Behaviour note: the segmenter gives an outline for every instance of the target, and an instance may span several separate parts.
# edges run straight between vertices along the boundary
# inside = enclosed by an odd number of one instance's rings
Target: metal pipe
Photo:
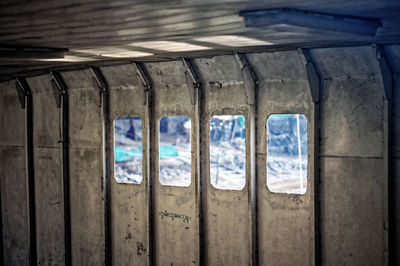
[[[105,265],[112,265],[112,230],[111,223],[112,225],[111,212],[111,180],[112,172],[111,167],[113,164],[112,159],[112,153],[113,137],[111,133],[112,122],[111,121],[109,108],[110,104],[108,83],[100,69],[96,67],[89,67],[93,75],[93,85],[98,89],[100,97],[99,107],[102,107],[102,115],[103,125],[102,131],[103,169],[103,186],[104,208],[104,231],[105,237],[104,241],[105,249]]]
[[[29,224],[29,238],[30,242],[29,261],[30,265],[36,265],[37,261],[36,238],[36,214],[35,193],[34,170],[33,138],[33,107],[32,94],[31,89],[25,79],[21,78],[17,78],[16,85],[17,89],[20,98],[21,107],[25,110],[25,147],[26,169],[27,186],[28,204],[28,208],[29,216],[28,214]]]
[[[320,147],[320,119],[321,115],[320,100],[320,94],[323,88],[323,79],[321,73],[318,69],[308,49],[298,49],[306,68],[307,76],[310,88],[310,92],[314,106],[314,152],[313,150],[314,156],[314,252],[315,256],[314,261],[317,266],[323,264],[322,259],[321,222],[321,208],[320,165],[319,149]]]
[[[70,213],[71,209],[70,202],[70,185],[69,162],[69,108],[68,89],[64,81],[61,76],[59,72],[49,72],[53,78],[54,89],[59,92],[59,96],[61,97],[60,106],[61,124],[61,139],[60,141],[62,145],[62,167],[63,189],[64,211],[64,226],[65,248],[65,265],[72,265],[71,244],[71,217]]]

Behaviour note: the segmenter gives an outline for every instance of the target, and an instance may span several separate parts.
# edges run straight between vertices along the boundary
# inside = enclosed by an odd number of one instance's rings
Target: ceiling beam
[[[16,60],[39,59],[59,59],[64,58],[65,54],[69,49],[56,48],[52,48],[30,47],[20,47],[6,46],[0,45],[0,60]]]
[[[296,27],[301,27],[326,31],[344,33],[367,36],[375,36],[378,28],[382,26],[381,22],[377,19],[373,19],[340,15],[323,13],[298,9],[288,8],[277,8],[275,9],[254,10],[242,11],[238,14],[243,17],[244,17],[246,26],[251,27],[270,27],[289,26],[288,31],[295,30]]]

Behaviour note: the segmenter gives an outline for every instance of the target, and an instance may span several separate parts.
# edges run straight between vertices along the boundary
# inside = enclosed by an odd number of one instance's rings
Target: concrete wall
[[[233,55],[193,59],[192,63],[202,85],[192,100],[184,63],[180,61],[146,63],[142,65],[152,84],[152,90],[146,93],[135,64],[100,67],[108,84],[109,110],[99,105],[99,93],[92,80],[92,74],[88,69],[60,72],[68,87],[69,109],[69,141],[70,221],[65,220],[62,169],[62,147],[60,141],[60,110],[56,105],[49,74],[27,79],[33,93],[34,175],[36,194],[37,263],[45,265],[61,265],[65,263],[65,246],[64,223],[69,221],[71,230],[71,260],[73,265],[104,265],[109,251],[114,265],[212,265],[315,265],[315,256],[321,252],[323,265],[388,265],[389,229],[395,233],[394,245],[399,238],[399,204],[394,204],[395,209],[388,209],[388,201],[397,199],[399,189],[400,142],[393,142],[400,129],[399,108],[400,46],[387,46],[385,51],[394,75],[394,97],[391,103],[385,96],[381,71],[374,47],[359,47],[314,49],[309,52],[322,81],[319,103],[313,101],[302,55],[295,51],[247,54],[245,58],[258,79],[258,87],[250,87],[245,70]],[[25,111],[21,109],[13,82],[0,83],[0,147],[1,201],[4,261],[6,265],[29,264],[29,223],[25,133]],[[266,118],[273,113],[303,113],[308,119],[308,186],[305,195],[272,194],[266,186]],[[246,187],[242,190],[232,191],[214,189],[209,180],[209,118],[217,114],[243,114],[246,118]],[[192,122],[192,169],[191,184],[188,188],[163,186],[158,182],[158,119],[165,115],[188,115]],[[118,184],[113,177],[113,128],[103,126],[120,116],[140,116],[143,124],[143,182],[139,184]],[[187,224],[179,220],[162,218],[158,213],[165,212],[191,217]],[[388,142],[389,121],[394,125],[392,142]],[[393,198],[388,199],[388,184],[395,184]],[[392,152],[393,163],[389,163],[388,151]],[[393,102],[393,117],[387,112]],[[107,192],[111,201],[105,206]],[[391,166],[395,175],[389,177]],[[319,173],[321,184],[315,181]]]
[[[15,88],[14,81],[0,84],[0,113],[2,114],[0,118],[0,151],[1,203],[3,234],[4,265],[22,265],[28,263],[30,254],[29,245],[29,227],[28,204],[28,193],[26,173],[25,146],[25,111],[21,108]]]
[[[142,165],[143,180],[141,184],[119,184],[111,176],[111,212],[110,216],[111,224],[111,233],[112,263],[115,265],[149,265],[149,259],[150,244],[149,239],[149,197],[148,188],[149,182],[148,159],[148,138],[144,137],[142,141],[143,149],[143,161]],[[142,120],[143,130],[143,136],[148,136],[149,132],[148,119],[148,102],[144,103],[145,94],[139,78],[136,75],[136,68],[131,64],[103,68],[104,75],[109,85],[110,93],[110,122],[118,117],[129,116],[140,116]],[[114,141],[112,130],[108,146],[112,149]],[[111,164],[111,171],[113,174],[114,168]]]
[[[153,85],[152,98],[152,114],[150,122],[151,132],[150,138],[154,136],[153,141],[150,140],[151,150],[151,158],[159,158],[158,150],[159,148],[159,142],[154,140],[159,140],[159,120],[164,116],[188,116],[192,122],[191,133],[191,146],[192,150],[190,183],[189,187],[178,187],[162,185],[159,181],[159,160],[150,160],[154,202],[153,210],[155,261],[157,265],[195,265],[199,264],[199,223],[198,196],[198,162],[197,145],[199,136],[198,133],[198,107],[197,103],[192,104],[185,76],[185,66],[179,61],[175,62],[155,63],[144,64],[152,80]],[[190,217],[187,223],[179,219],[173,219],[163,218],[162,212],[183,215]]]
[[[61,264],[65,263],[64,204],[63,182],[62,175],[62,162],[61,137],[60,133],[61,127],[60,111],[57,107],[52,87],[50,81],[50,74],[29,79],[28,81],[32,89],[33,105],[33,118],[34,122],[33,129],[34,163],[35,197],[36,207],[37,243],[37,263],[45,265]]]
[[[220,56],[207,59],[198,59],[194,61],[203,86],[201,93],[202,108],[200,113],[201,125],[201,162],[202,194],[204,206],[202,212],[204,224],[204,241],[205,251],[204,263],[210,265],[250,265],[252,261],[252,228],[253,224],[251,212],[252,176],[254,172],[250,165],[251,155],[254,151],[254,147],[251,143],[250,129],[254,123],[254,108],[248,103],[240,67],[234,56]],[[225,190],[217,189],[211,184],[210,177],[209,142],[210,130],[209,121],[213,115],[241,115],[245,116],[246,134],[246,184],[242,190]]]
[[[341,265],[345,264],[360,265],[367,263],[371,265],[384,265],[387,261],[387,219],[386,215],[387,205],[387,174],[384,167],[385,159],[384,153],[386,142],[384,138],[385,116],[384,90],[379,67],[375,52],[371,47],[320,49],[311,52],[323,78],[323,89],[321,93],[321,143],[320,150],[321,178],[322,182],[321,186],[322,236],[323,260],[326,265]]]
[[[69,89],[69,119],[70,145],[69,149],[70,167],[70,188],[71,216],[71,229],[72,261],[73,265],[101,265],[104,261],[104,231],[103,170],[103,151],[102,144],[103,140],[102,131],[102,110],[99,106],[99,100],[97,88],[94,88],[89,70],[79,71],[65,72],[62,76],[66,83]],[[72,207],[79,206],[79,208]]]
[[[251,66],[255,69],[259,82],[257,102],[257,132],[258,206],[259,265],[314,265],[314,259],[314,160],[314,134],[315,126],[314,121],[315,109],[308,83],[305,67],[297,50],[288,52],[282,52],[258,54],[252,54],[248,56]],[[269,116],[275,113],[304,114],[308,122],[308,173],[306,194],[302,195],[273,193],[268,190],[266,179],[267,165],[266,138],[266,122]]]

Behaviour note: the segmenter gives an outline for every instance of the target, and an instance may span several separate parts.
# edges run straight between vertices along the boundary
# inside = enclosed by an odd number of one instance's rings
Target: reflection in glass
[[[114,177],[118,183],[129,183],[140,184],[143,178],[142,175],[142,122],[140,117],[119,117],[114,120]]]
[[[210,121],[210,179],[213,186],[218,189],[223,189],[240,190],[244,188],[246,181],[246,165],[245,118],[241,115],[222,115],[220,116],[213,116]]]
[[[300,114],[272,114],[267,121],[267,186],[271,192],[295,194],[304,194],[307,189],[307,171],[308,153],[307,120],[305,116]]]
[[[166,116],[161,119],[159,125],[159,175],[160,183],[164,185],[186,187],[190,186],[191,180],[191,121],[189,117],[185,116]]]

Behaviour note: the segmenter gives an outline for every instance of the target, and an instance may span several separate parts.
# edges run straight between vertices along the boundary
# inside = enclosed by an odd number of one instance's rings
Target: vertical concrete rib
[[[315,265],[322,265],[322,260],[321,223],[321,197],[320,186],[321,182],[320,177],[320,162],[319,158],[320,138],[320,92],[322,88],[323,84],[322,77],[320,72],[313,59],[309,50],[307,49],[301,49],[300,51],[303,56],[305,60],[305,65],[308,79],[310,87],[310,91],[314,105],[314,152],[313,150],[314,156],[314,203],[314,243]]]
[[[155,195],[154,190],[155,182],[158,181],[154,179],[155,173],[155,152],[156,130],[157,126],[156,125],[154,99],[154,95],[152,89],[152,81],[148,72],[143,64],[139,63],[135,63],[136,65],[139,77],[142,81],[143,85],[145,89],[145,99],[147,106],[148,118],[146,122],[148,130],[147,133],[147,137],[149,141],[147,141],[147,149],[148,153],[147,155],[149,164],[148,165],[148,195],[148,218],[149,248],[149,265],[156,265],[156,257],[155,240],[156,236],[155,227],[155,216],[154,211]]]
[[[36,265],[37,261],[36,240],[36,222],[35,199],[34,167],[33,140],[33,104],[31,90],[28,84],[25,79],[19,78],[16,82],[17,89],[19,94],[22,92],[23,97],[23,104],[21,101],[22,108],[26,109],[25,110],[25,140],[26,162],[26,170],[28,194],[29,229],[30,249],[30,256],[29,260],[31,265]]]
[[[71,228],[70,201],[69,158],[69,111],[68,90],[66,85],[59,72],[51,72],[52,78],[52,82],[54,89],[58,91],[61,98],[61,130],[62,136],[61,140],[62,144],[62,168],[63,186],[64,208],[64,217],[65,251],[65,265],[71,265]]]
[[[314,108],[315,112],[314,119],[314,125],[315,129],[314,136],[314,159],[315,157],[314,170],[315,177],[314,186],[314,218],[315,252],[315,265],[323,265],[322,250],[321,233],[322,235],[321,228],[321,194],[320,187],[321,189],[320,170],[320,159],[319,155],[320,143],[320,105],[319,101],[314,103]]]
[[[64,202],[65,236],[65,253],[66,259],[65,261],[66,265],[71,265],[71,228],[70,205],[70,191],[69,168],[69,106],[68,95],[66,91],[62,98],[62,105],[61,109],[62,115],[62,154],[63,176],[63,180],[64,188],[63,186],[64,196]]]
[[[112,153],[113,137],[111,131],[112,123],[110,119],[110,97],[108,87],[107,90],[102,93],[103,120],[103,148],[104,178],[103,182],[104,186],[104,214],[105,246],[105,259],[106,265],[112,265],[112,238],[111,233],[112,229],[111,208],[111,177],[112,179],[111,168],[113,164],[112,159],[111,151]],[[105,82],[105,79],[102,80]]]
[[[205,158],[205,149],[204,151],[206,136],[203,134],[207,134],[207,130],[208,122],[205,115],[206,111],[205,110],[205,91],[206,87],[204,83],[204,80],[201,76],[201,72],[195,62],[192,60],[185,59],[190,63],[191,72],[192,70],[195,74],[197,86],[196,95],[198,111],[198,159],[198,167],[199,171],[198,176],[198,190],[199,226],[199,265],[207,265],[209,264],[207,260],[208,256],[207,237],[207,229],[206,216],[208,212],[207,209],[207,172],[205,168],[204,170],[205,164],[203,158]]]
[[[242,76],[244,84],[244,88],[246,92],[247,102],[251,107],[250,121],[250,146],[251,168],[250,189],[251,197],[250,195],[251,203],[251,255],[252,265],[254,266],[258,265],[258,226],[257,203],[258,190],[257,175],[257,169],[256,165],[257,159],[257,137],[257,104],[256,100],[258,96],[258,80],[254,70],[253,70],[248,61],[245,54],[240,54],[236,53],[235,56],[242,72]]]
[[[147,136],[148,140],[147,142],[148,148],[147,146],[148,170],[148,189],[148,224],[150,255],[150,265],[155,265],[156,259],[155,241],[154,224],[155,216],[154,212],[154,208],[155,196],[153,191],[154,183],[154,176],[151,169],[153,168],[154,162],[154,141],[155,133],[153,101],[153,93],[150,88],[146,93],[148,119],[146,120],[148,130],[147,131]],[[143,71],[142,65],[140,66]]]
[[[207,230],[205,220],[205,216],[207,213],[207,192],[206,171],[203,170],[205,164],[201,162],[201,158],[203,158],[205,152],[203,148],[205,145],[203,144],[206,138],[203,135],[207,133],[204,130],[207,125],[206,117],[204,116],[205,112],[205,95],[204,91],[205,87],[200,83],[197,91],[198,113],[199,129],[198,134],[199,164],[199,173],[198,182],[199,186],[198,190],[199,196],[198,200],[199,212],[199,237],[200,261],[199,265],[207,265],[207,247],[206,238]],[[191,64],[195,73],[196,73],[199,80],[202,80],[200,76],[200,72],[193,61],[191,61]]]
[[[111,126],[109,106],[110,105],[109,88],[108,84],[103,74],[99,68],[95,67],[89,67],[93,75],[93,84],[98,90],[100,103],[98,104],[102,107],[103,133],[102,139],[103,157],[103,186],[104,208],[104,218],[105,250],[105,265],[112,265],[112,253],[111,218],[111,188],[111,166],[113,165],[111,152],[113,143],[111,131]]]
[[[252,123],[252,135],[251,133],[253,147],[252,154],[252,173],[253,171],[252,180],[252,198],[251,196],[252,202],[252,232],[253,236],[252,241],[253,263],[254,266],[259,265],[259,248],[258,227],[258,204],[257,206],[258,198],[258,188],[259,190],[258,181],[258,173],[256,163],[258,161],[257,154],[257,148],[258,144],[257,135],[258,135],[257,130],[258,130],[257,125],[258,103],[255,99],[254,105]],[[256,83],[254,95],[256,100],[258,97],[258,82],[256,78],[255,84]]]
[[[202,103],[200,94],[201,88],[201,83],[199,77],[198,71],[194,68],[194,64],[191,59],[183,58],[182,60],[187,72],[191,76],[191,81],[187,81],[188,83],[188,89],[193,86],[194,94],[194,98],[192,104],[197,105],[197,109],[196,113],[197,119],[195,120],[197,124],[195,128],[197,129],[197,159],[198,157],[197,164],[198,173],[196,183],[196,193],[197,197],[196,199],[198,211],[199,219],[199,241],[198,245],[199,253],[199,265],[205,265],[204,259],[205,259],[204,252],[205,254],[206,247],[204,243],[204,229],[203,216],[202,191],[202,187],[203,183],[201,177],[200,157],[201,149],[200,141],[201,137],[201,125]],[[193,84],[189,87],[189,83]]]
[[[27,163],[28,187],[29,213],[29,223],[30,245],[30,265],[36,265],[37,261],[36,240],[36,222],[35,199],[35,193],[34,170],[34,165],[33,142],[33,107],[32,96],[30,92],[26,99],[26,141]]]
[[[4,265],[5,263],[4,249],[3,244],[3,221],[2,212],[3,212],[2,208],[2,204],[1,200],[2,196],[1,177],[0,179],[0,265]]]
[[[258,232],[258,207],[257,203],[258,197],[258,174],[256,165],[257,159],[257,118],[258,110],[257,112],[258,105],[256,101],[258,94],[258,80],[254,71],[253,71],[246,58],[243,54],[243,59],[245,64],[244,68],[246,68],[252,78],[251,78],[254,83],[254,99],[252,100],[253,104],[251,110],[251,126],[250,130],[251,134],[250,140],[251,144],[250,156],[251,156],[251,209],[252,244],[252,265],[254,266],[258,265],[258,253],[259,249]]]
[[[377,45],[377,58],[379,62],[384,87],[386,107],[385,122],[386,131],[385,138],[385,152],[384,157],[386,160],[385,164],[388,187],[387,185],[388,223],[388,244],[389,252],[388,259],[389,265],[397,265],[396,261],[397,243],[396,238],[397,234],[396,221],[396,183],[394,173],[394,163],[393,156],[395,152],[394,137],[395,137],[394,117],[395,116],[393,108],[394,88],[394,76],[383,47]]]
[[[198,172],[196,181],[196,191],[197,213],[199,217],[199,241],[198,245],[199,255],[199,265],[204,265],[204,255],[203,257],[205,247],[204,244],[203,232],[202,195],[201,187],[202,185],[201,178],[200,159],[200,135],[201,129],[200,125],[201,111],[200,97],[199,93],[201,86],[198,73],[194,68],[193,62],[187,58],[183,58],[182,61],[186,69],[186,73],[190,76],[190,79],[187,79],[188,89],[191,96],[191,100],[192,104],[197,106],[196,112],[195,117],[196,115],[195,123],[197,123],[196,127],[197,131],[195,134],[197,135],[197,145],[196,143],[197,161],[196,161]]]

